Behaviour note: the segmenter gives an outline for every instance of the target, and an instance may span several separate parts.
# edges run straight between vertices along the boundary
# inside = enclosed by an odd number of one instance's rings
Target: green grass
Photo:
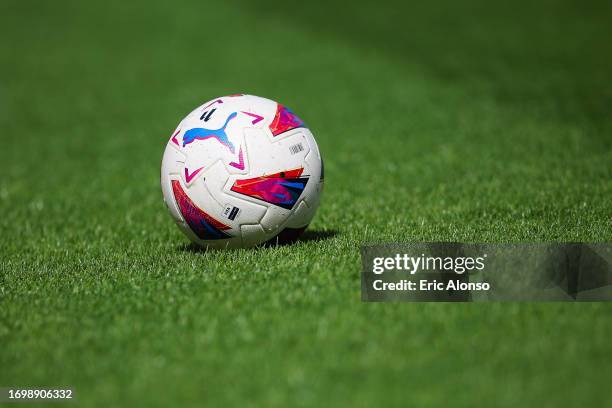
[[[0,184],[0,386],[74,386],[81,406],[419,406],[602,406],[609,397],[611,348],[610,304],[366,304],[360,302],[359,247],[361,243],[413,241],[523,242],[612,240],[612,55],[609,51],[612,10],[605,2],[526,2],[503,6],[485,2],[427,2],[421,5],[361,2],[307,2],[302,7],[278,1],[260,7],[246,1],[175,4],[168,2],[8,2],[0,5],[0,161],[4,169]],[[252,93],[284,102],[306,120],[316,136],[326,163],[326,184],[322,204],[305,240],[291,246],[222,252],[193,251],[165,210],[159,185],[160,158],[171,131],[187,112],[209,98],[237,92]]]

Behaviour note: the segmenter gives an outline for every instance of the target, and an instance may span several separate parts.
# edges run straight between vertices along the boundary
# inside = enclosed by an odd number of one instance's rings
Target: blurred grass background
[[[612,237],[611,71],[612,8],[608,2],[543,1],[506,3],[433,1],[428,3],[344,1],[313,1],[300,5],[283,2],[55,2],[10,0],[0,3],[0,158],[5,173],[0,180],[0,386],[75,386],[80,406],[322,405],[515,406],[603,405],[609,401],[611,310],[607,304],[361,304],[358,245],[375,242],[428,240],[481,242],[610,241]],[[186,113],[207,99],[236,92],[253,93],[283,102],[305,119],[318,139],[326,164],[326,187],[321,207],[306,239],[294,246],[227,252],[193,252],[164,209],[159,186],[159,164],[169,134]]]

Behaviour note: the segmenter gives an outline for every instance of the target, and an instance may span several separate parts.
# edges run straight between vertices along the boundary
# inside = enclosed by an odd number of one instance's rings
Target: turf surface
[[[487,2],[427,2],[423,4],[313,1],[300,6],[278,1],[262,6],[247,1],[176,4],[169,2],[23,2],[11,0],[0,5],[0,158],[5,172],[0,180],[0,386],[73,386],[81,406],[332,406],[600,406],[610,401],[612,306],[605,304],[361,304],[358,248],[361,243],[400,241],[538,242],[612,240],[612,100],[611,7],[603,2],[528,2],[494,6]],[[164,146],[179,119],[208,98],[238,92],[252,93],[284,102],[306,120],[317,137],[326,162],[326,186],[322,204],[308,234],[297,245],[230,252],[200,252],[189,246],[166,212],[159,187],[159,166]]]

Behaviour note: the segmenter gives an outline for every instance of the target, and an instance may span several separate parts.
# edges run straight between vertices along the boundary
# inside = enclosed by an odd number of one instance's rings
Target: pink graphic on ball
[[[231,189],[232,191],[264,201],[281,207],[287,209],[292,209],[305,188],[308,181],[309,176],[302,175],[304,168],[298,168],[268,175],[245,179],[235,181]]]
[[[263,116],[258,115],[258,114],[242,111],[241,112],[247,115],[256,118],[250,123],[255,124],[259,122],[264,119]]]
[[[304,122],[288,108],[280,104],[277,104],[277,110],[274,118],[272,122],[269,127],[272,132],[273,136],[276,136],[287,131],[304,126]]]
[[[215,219],[196,205],[182,188],[178,180],[172,180],[172,188],[175,200],[182,215],[185,221],[197,237],[204,240],[212,240],[229,238],[231,237],[227,232],[231,227]]]
[[[171,138],[171,141],[176,144],[176,145],[180,147],[180,146],[176,137],[180,132],[180,129],[178,129],[173,135]]]
[[[203,168],[202,166],[191,173],[189,173],[189,171],[187,167],[185,167],[184,170],[185,179],[186,183],[190,183]]]
[[[240,170],[244,170],[245,166],[244,165],[244,160],[242,148],[240,146],[239,153],[239,159],[238,163],[234,162],[233,161],[229,163],[229,165],[236,168]]]

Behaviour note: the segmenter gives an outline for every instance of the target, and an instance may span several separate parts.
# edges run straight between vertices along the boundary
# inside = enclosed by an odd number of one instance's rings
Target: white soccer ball
[[[166,205],[180,229],[194,242],[205,247],[220,248],[249,247],[269,241],[284,241],[294,239],[308,226],[317,209],[323,184],[323,164],[318,147],[312,134],[301,119],[283,105],[261,97],[240,94],[217,98],[203,104],[184,118],[173,133],[165,149],[161,170],[161,185]]]

